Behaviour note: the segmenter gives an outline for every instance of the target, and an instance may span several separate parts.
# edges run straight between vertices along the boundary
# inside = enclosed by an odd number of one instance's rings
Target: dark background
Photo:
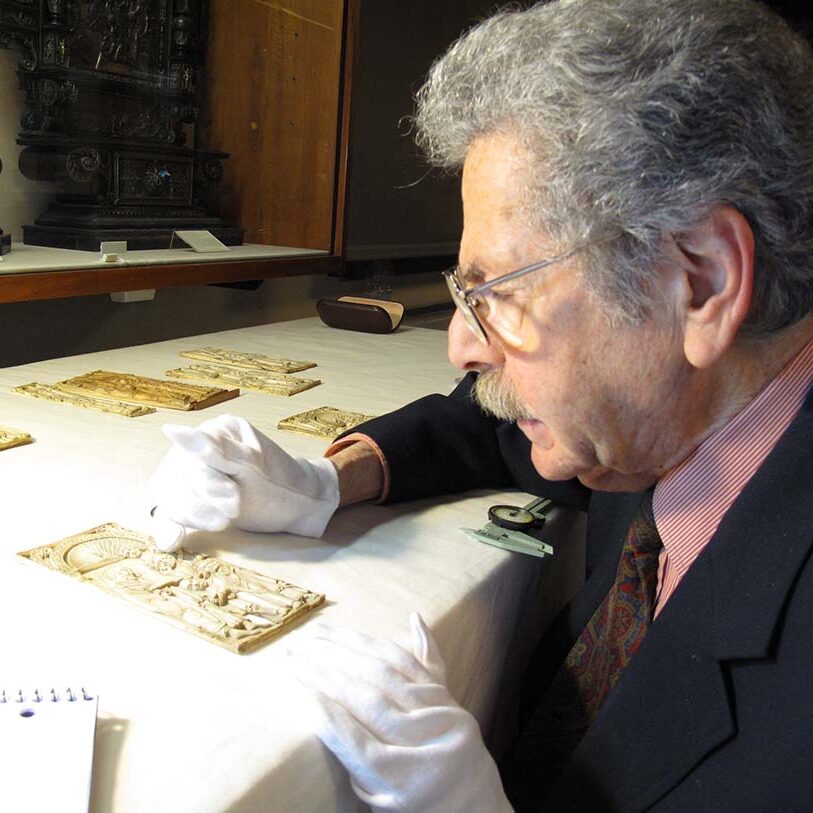
[[[415,91],[420,87],[432,62],[464,31],[505,4],[491,0],[359,0],[360,23],[354,51],[353,82],[345,243],[349,277],[362,277],[407,271],[425,271],[448,266],[456,256],[462,225],[458,178],[445,177],[437,170],[429,170],[412,139],[410,121]],[[766,5],[776,10],[813,42],[813,11],[792,0],[767,0]],[[528,1],[511,5],[533,5]]]

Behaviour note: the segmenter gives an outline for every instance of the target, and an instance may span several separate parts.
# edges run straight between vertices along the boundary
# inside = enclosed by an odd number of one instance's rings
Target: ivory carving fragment
[[[202,409],[235,397],[239,395],[239,389],[229,390],[219,388],[209,387],[104,370],[97,370],[89,373],[59,382],[54,386],[63,391],[81,395],[132,402],[158,407],[182,410],[195,410]]]
[[[316,363],[308,361],[299,361],[283,358],[274,357],[258,353],[244,352],[212,347],[205,347],[181,352],[180,355],[185,358],[233,367],[271,372],[282,374],[287,374],[315,367]]]
[[[13,392],[49,401],[66,404],[71,406],[96,410],[128,417],[136,417],[156,412],[155,408],[148,406],[139,406],[118,401],[73,394],[63,391],[55,386],[43,384],[38,382],[33,382],[13,388]]]
[[[115,523],[106,523],[60,541],[20,552],[20,556],[53,570],[91,584],[175,626],[237,653],[252,652],[292,626],[295,621],[323,603],[325,596],[216,558],[181,550],[175,553],[164,553],[155,548],[151,537],[125,528]]]
[[[7,427],[0,426],[0,450],[11,448],[17,446],[32,443],[34,438],[28,433]]]
[[[349,411],[329,406],[322,406],[281,420],[278,424],[278,429],[285,430],[329,440],[333,440],[342,433],[374,417],[369,415]]]
[[[288,375],[272,373],[262,370],[249,370],[202,363],[182,368],[167,370],[164,374],[172,378],[200,381],[221,386],[233,386],[279,396],[290,396],[318,385],[321,380],[300,378]]]

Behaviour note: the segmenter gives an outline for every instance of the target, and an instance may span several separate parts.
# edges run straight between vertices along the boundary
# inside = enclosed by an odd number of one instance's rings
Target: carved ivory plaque
[[[165,553],[156,549],[151,538],[113,523],[106,523],[58,542],[19,552],[20,556],[98,587],[165,621],[238,653],[250,652],[290,627],[294,621],[322,603],[324,596],[215,558],[189,552]]]
[[[136,417],[156,412],[156,408],[129,404],[123,402],[67,393],[53,386],[35,382],[27,384],[13,388],[13,392],[30,396],[44,400],[67,404],[75,407],[86,408],[121,415],[127,417]]]
[[[132,374],[98,370],[60,382],[55,385],[59,390],[80,395],[133,402],[159,407],[182,410],[199,410],[238,396],[239,390],[228,390],[140,376]]]
[[[181,352],[181,357],[232,367],[257,370],[285,374],[302,371],[316,366],[315,362],[305,361],[297,361],[284,358],[279,358],[256,353],[243,352],[211,347],[205,347]]]
[[[280,396],[290,396],[318,385],[322,381],[314,379],[307,379],[281,374],[277,374],[261,370],[252,370],[226,367],[213,364],[205,364],[201,363],[182,368],[168,370],[164,373],[172,378],[201,381],[222,386],[228,385]]]
[[[34,440],[29,433],[7,427],[0,426],[0,450],[30,443]]]
[[[323,438],[331,441],[344,432],[374,417],[369,415],[344,410],[328,406],[324,406],[294,415],[281,420],[278,424],[278,429]]]

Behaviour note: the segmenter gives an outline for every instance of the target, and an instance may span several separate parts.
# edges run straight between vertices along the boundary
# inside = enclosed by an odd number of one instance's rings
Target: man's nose
[[[448,355],[451,362],[460,369],[466,371],[480,371],[499,366],[503,363],[504,357],[499,342],[492,337],[488,345],[482,343],[467,326],[463,317],[459,310],[455,311],[448,329]]]

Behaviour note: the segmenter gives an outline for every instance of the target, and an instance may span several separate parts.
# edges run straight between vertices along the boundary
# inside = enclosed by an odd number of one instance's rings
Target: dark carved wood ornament
[[[127,240],[129,249],[169,247],[174,229],[207,228],[228,245],[242,242],[242,229],[227,226],[209,211],[227,154],[193,148],[187,144],[197,115],[197,81],[204,51],[205,0],[0,0],[0,47],[15,47],[21,52],[18,74],[25,101],[17,143],[23,146],[19,167],[27,178],[57,182],[61,191],[48,209],[23,229],[25,243],[97,251],[102,240]]]

